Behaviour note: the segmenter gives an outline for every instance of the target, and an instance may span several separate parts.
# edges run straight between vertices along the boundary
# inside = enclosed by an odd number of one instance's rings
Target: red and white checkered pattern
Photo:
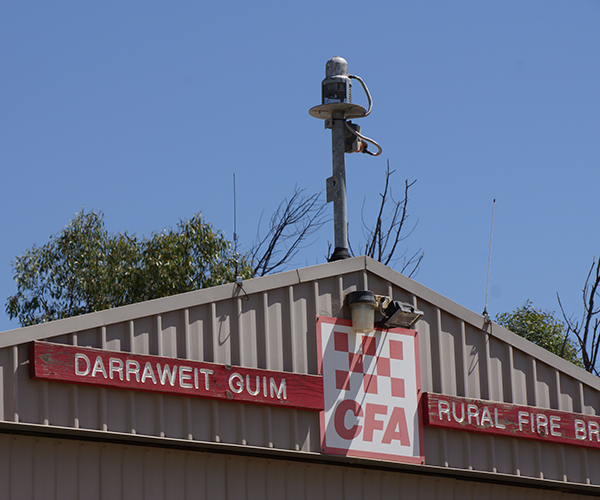
[[[324,411],[320,414],[321,424],[322,448],[324,452],[352,456],[418,463],[422,463],[423,435],[418,413],[419,406],[420,384],[417,332],[405,329],[379,330],[365,334],[354,333],[350,321],[319,317],[318,322],[318,335],[320,371],[323,376],[324,394]]]
[[[347,358],[346,370],[335,369],[336,388],[340,390],[352,391],[354,384],[362,384],[364,392],[370,394],[380,394],[380,391],[388,390],[387,394],[393,397],[405,398],[405,382],[403,377],[399,376],[402,372],[403,350],[403,341],[394,339],[382,340],[381,335],[357,335],[357,343],[351,351],[349,344],[349,334],[338,330],[334,330],[334,350]],[[341,361],[341,356],[335,356]]]

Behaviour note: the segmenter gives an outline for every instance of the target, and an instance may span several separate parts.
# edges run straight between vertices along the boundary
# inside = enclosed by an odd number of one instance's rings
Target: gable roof
[[[367,275],[373,275],[407,292],[419,303],[425,302],[478,330],[483,334],[489,333],[493,337],[544,363],[545,363],[600,391],[600,378],[593,375],[497,324],[486,325],[483,316],[474,312],[367,256],[360,256],[353,258],[299,269],[247,280],[243,284],[243,291],[235,284],[228,284],[148,301],[51,322],[0,332],[0,348],[17,345],[35,340],[49,339],[105,326],[168,313],[202,305],[244,297],[244,293],[248,295],[257,294],[305,283],[312,283],[362,271]],[[319,311],[318,314],[333,314],[340,311],[334,305],[331,310]],[[436,320],[428,316],[427,312],[420,322],[432,323]]]
[[[57,432],[80,436],[87,434],[114,436],[127,442],[145,437],[182,443],[244,445],[302,453],[320,454],[318,413],[311,411],[267,407],[195,398],[37,381],[29,378],[29,342],[39,340],[145,355],[152,355],[317,375],[316,316],[349,318],[349,312],[343,301],[346,294],[355,290],[367,290],[412,304],[425,313],[416,326],[419,338],[421,387],[426,392],[590,414],[600,414],[600,379],[497,325],[486,326],[483,317],[368,257],[362,256],[245,281],[242,287],[230,284],[0,333],[0,424],[14,433],[17,426],[32,425],[42,433]],[[425,455],[428,466],[492,475],[497,478],[528,476],[528,481],[554,480],[580,484],[600,485],[600,450],[524,439],[520,440],[425,427]]]

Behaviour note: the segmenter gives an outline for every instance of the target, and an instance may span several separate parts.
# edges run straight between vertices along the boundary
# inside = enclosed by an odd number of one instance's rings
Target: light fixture
[[[424,313],[408,303],[396,301],[390,301],[385,307],[381,307],[380,310],[384,318],[376,325],[386,328],[400,327],[405,328],[411,328]]]
[[[370,291],[366,290],[364,291],[357,291],[349,293],[346,297],[346,302],[350,309],[352,321],[352,328],[355,333],[367,333],[374,330],[374,315],[377,304],[374,293]]]

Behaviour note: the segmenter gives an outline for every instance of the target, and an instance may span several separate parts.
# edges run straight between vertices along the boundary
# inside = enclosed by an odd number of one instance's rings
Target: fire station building
[[[600,497],[600,379],[368,257],[357,257],[193,292],[0,333],[0,499],[328,499],[571,499]]]

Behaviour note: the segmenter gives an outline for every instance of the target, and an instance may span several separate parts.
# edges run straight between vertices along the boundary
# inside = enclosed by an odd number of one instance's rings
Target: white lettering
[[[501,429],[505,429],[507,427],[503,424],[501,424],[499,423],[498,414],[498,408],[495,408],[494,411],[494,426],[497,428]]]
[[[586,426],[584,421],[579,419],[575,419],[574,421],[575,429],[575,435],[576,439],[581,440],[585,440],[587,436],[586,433]]]
[[[519,431],[523,431],[523,425],[525,425],[529,423],[528,416],[529,418],[529,412],[519,411],[518,413]]]
[[[487,406],[485,406],[482,411],[481,416],[480,424],[482,427],[486,423],[490,425],[490,426],[494,426],[491,419],[491,415]]]
[[[146,362],[142,375],[141,382],[144,383],[147,378],[151,378],[152,381],[155,385],[157,382],[150,362]]]
[[[450,420],[450,407],[448,403],[448,402],[442,400],[438,400],[438,408],[439,420],[443,420],[443,414],[447,415],[447,418],[449,422]]]
[[[272,376],[270,379],[270,397],[273,399],[276,394],[277,399],[281,400],[283,395],[283,400],[287,399],[286,390],[286,380],[282,379],[278,388],[275,380]]]
[[[267,388],[267,380],[266,376],[263,376],[263,392],[265,399],[268,395]]]
[[[229,386],[231,390],[232,391],[237,394],[239,394],[243,391],[244,387],[244,384],[243,377],[238,373],[235,372],[230,375],[229,380]],[[237,380],[237,384],[234,388],[234,379]]]
[[[468,423],[471,424],[471,419],[475,417],[475,421],[476,425],[479,425],[479,411],[477,406],[473,404],[468,404],[467,407],[467,411]]]
[[[164,386],[168,379],[170,385],[173,386],[175,385],[177,366],[175,365],[172,370],[168,364],[165,364],[164,368],[161,372],[161,365],[157,362],[157,372],[160,379],[161,384]]]
[[[588,424],[588,438],[591,442],[592,440],[592,436],[594,435],[596,439],[596,442],[600,442],[600,427],[597,422],[593,421],[589,421]]]
[[[116,371],[117,372],[121,381],[123,380],[123,363],[121,359],[112,357],[110,358],[109,359],[109,369],[110,377],[111,381],[114,378],[113,375]]]
[[[193,387],[192,383],[186,381],[192,379],[192,371],[193,371],[191,367],[185,367],[185,366],[179,368],[179,383],[180,387],[185,388],[193,388]]]
[[[454,420],[458,423],[462,423],[464,421],[465,417],[465,412],[464,403],[461,403],[461,418],[459,419],[457,418],[456,411],[456,404],[457,403],[453,402],[452,407],[452,412]]]
[[[127,359],[125,364],[126,366],[126,380],[129,381],[131,380],[131,374],[135,375],[135,378],[138,383],[140,380],[139,373],[140,367],[139,362],[135,360]]]
[[[209,375],[213,374],[214,372],[213,370],[209,369],[200,369],[200,372],[204,374],[205,376],[205,389],[208,391],[210,387],[209,386]]]
[[[104,377],[104,378],[108,378],[105,368],[102,361],[102,358],[99,356],[98,355],[95,361],[94,366],[92,370],[92,377],[96,377],[96,373],[101,372]]]
[[[255,396],[259,394],[260,390],[260,377],[258,374],[256,377],[256,388],[253,392],[250,387],[250,375],[246,375],[246,385],[247,391],[251,396]]]
[[[86,355],[77,353],[79,354],[75,354],[75,374],[78,376],[86,376],[90,372],[91,364],[89,359]],[[86,366],[84,370],[80,370],[80,360],[84,360]]]
[[[550,416],[550,434],[553,436],[561,437],[563,435],[560,431],[560,425],[561,417],[556,416],[552,415],[554,416]]]
[[[545,437],[548,433],[548,419],[546,415],[542,414],[536,414],[537,429],[537,433],[543,437]]]

